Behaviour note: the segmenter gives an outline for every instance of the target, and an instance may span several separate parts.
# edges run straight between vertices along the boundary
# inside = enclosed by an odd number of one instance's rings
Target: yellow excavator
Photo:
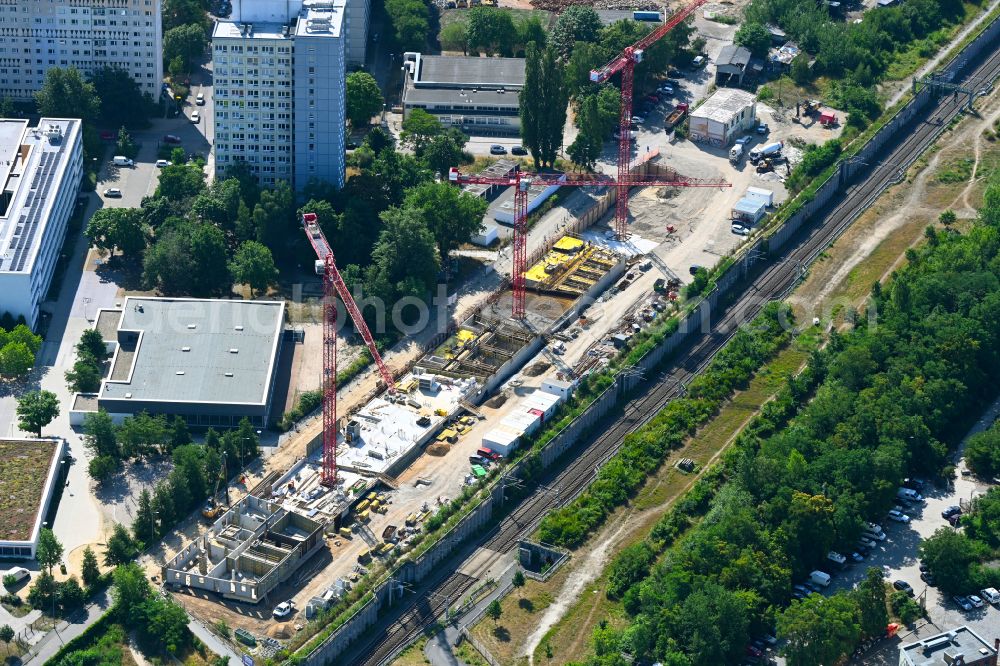
[[[217,479],[211,495],[202,511],[203,517],[209,520],[214,520],[227,508],[224,504],[217,501],[217,497],[220,483],[226,478],[226,470],[225,459],[223,459],[223,466]]]

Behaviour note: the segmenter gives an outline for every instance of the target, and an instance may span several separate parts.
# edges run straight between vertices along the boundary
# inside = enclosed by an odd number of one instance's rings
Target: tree
[[[165,599],[153,596],[142,604],[142,613],[145,620],[139,624],[139,639],[146,652],[155,654],[164,653],[175,655],[191,643],[191,635],[188,629],[189,618],[181,606],[169,598]]]
[[[224,233],[212,224],[183,221],[163,231],[154,245],[147,250],[144,262],[144,278],[149,285],[156,286],[166,294],[188,294],[202,297],[224,293],[231,287],[231,276],[228,269],[226,243]]]
[[[147,545],[151,545],[157,534],[155,516],[152,504],[152,497],[147,488],[143,488],[137,503],[137,508],[133,523],[133,531],[135,539]]]
[[[524,574],[522,570],[518,569],[515,573],[512,579],[512,583],[515,588],[519,590],[525,585],[526,581]]]
[[[131,258],[137,258],[146,247],[146,229],[140,210],[125,208],[107,208],[97,210],[91,217],[84,232],[93,246],[113,253],[116,249],[121,251],[124,256]]]
[[[155,514],[159,519],[159,525],[158,534],[164,534],[164,526],[172,524],[176,518],[176,509],[173,496],[171,494],[169,483],[161,482],[155,487],[153,501],[153,507]]]
[[[19,323],[5,335],[7,343],[21,343],[25,345],[32,354],[36,354],[40,349],[42,341],[42,337],[33,333],[29,327],[23,323]]]
[[[447,263],[451,251],[460,245],[469,241],[472,236],[479,232],[488,205],[485,200],[466,193],[446,182],[429,182],[408,190],[404,202],[404,207],[412,209],[422,215],[427,227],[434,236],[441,262]]]
[[[91,588],[100,581],[101,574],[97,557],[92,549],[88,544],[83,553],[83,557],[81,574],[85,585]]]
[[[368,268],[366,282],[370,293],[392,303],[405,296],[420,296],[427,292],[435,282],[440,265],[437,256],[434,237],[424,221],[420,212],[409,208],[390,208],[381,215],[384,227],[372,252],[371,263]]]
[[[448,51],[461,51],[464,55],[468,53],[467,24],[463,21],[454,21],[444,26],[441,30],[439,38],[442,49]]]
[[[186,422],[183,417],[176,415],[170,425],[169,430],[170,446],[171,450],[191,443],[192,439]]]
[[[13,641],[16,632],[7,624],[0,626],[0,640],[6,644],[6,652],[9,656],[10,650],[9,644]]]
[[[346,79],[346,114],[353,129],[370,125],[371,118],[380,112],[383,107],[384,99],[375,78],[369,73],[362,71],[357,71],[348,75]]]
[[[867,570],[865,579],[861,581],[852,593],[859,610],[859,621],[862,635],[869,637],[881,636],[884,632],[889,619],[886,607],[886,595],[885,582],[881,570],[875,567],[871,567]]]
[[[790,75],[792,79],[797,85],[802,86],[808,84],[811,79],[812,75],[808,56],[803,53],[801,53],[792,60],[790,68]]]
[[[162,30],[166,32],[178,26],[189,24],[201,25],[203,30],[207,30],[210,24],[210,20],[206,14],[204,0],[163,0],[161,7],[162,21],[163,19]]]
[[[458,167],[465,159],[464,149],[469,137],[456,128],[448,128],[442,133],[431,138],[424,147],[421,156],[431,170],[445,178],[449,170],[453,167]]]
[[[289,238],[296,244],[305,242],[299,223],[295,216],[295,194],[287,182],[281,181],[275,188],[263,191],[253,213],[254,226],[256,230],[256,240],[270,249],[278,262],[286,261],[295,255],[289,252]]]
[[[589,96],[582,101],[580,112],[577,117],[579,132],[577,136],[567,149],[570,158],[577,164],[586,169],[592,169],[600,156],[603,148],[603,136],[598,107],[598,101],[596,96]]]
[[[58,584],[56,592],[58,603],[64,611],[68,611],[73,610],[82,606],[86,598],[86,594],[75,576],[71,576],[66,580]]]
[[[498,599],[494,599],[488,606],[485,613],[493,620],[496,626],[502,614],[502,607]]]
[[[599,16],[592,6],[572,5],[562,12],[556,22],[551,35],[551,42],[558,52],[564,59],[570,57],[575,45],[579,42],[596,42],[603,25]]]
[[[99,99],[99,113],[102,123],[112,127],[137,127],[145,125],[153,107],[152,100],[145,94],[137,80],[131,76],[127,70],[116,66],[105,66],[97,69],[90,75],[90,80]],[[132,157],[136,153],[127,150],[118,152]]]
[[[182,203],[188,199],[197,195],[205,189],[204,174],[201,168],[195,165],[181,165],[176,164],[160,169],[158,186],[155,194],[157,198],[162,197],[176,203]]]
[[[955,212],[951,209],[947,209],[939,215],[939,222],[944,225],[946,229],[951,229],[951,227],[957,220],[957,216]]]
[[[790,666],[814,666],[818,664],[834,664],[843,656],[852,652],[860,637],[861,628],[858,617],[858,608],[847,593],[839,593],[829,597],[813,594],[802,600],[793,600],[790,606],[777,616],[778,638],[788,642],[781,650]]]
[[[163,57],[165,62],[172,63],[174,59],[180,58],[184,72],[190,71],[191,67],[203,54],[207,44],[206,33],[203,27],[197,24],[184,24],[164,31],[162,40],[163,46]]]
[[[411,110],[401,125],[400,139],[404,145],[410,146],[417,155],[421,155],[423,149],[428,142],[443,131],[443,127],[437,118],[424,110],[418,108]]]
[[[98,115],[101,102],[92,83],[86,82],[80,72],[74,67],[64,68],[51,66],[46,72],[45,79],[41,87],[35,94],[38,113],[43,116],[62,118],[79,118],[86,122],[92,122]]]
[[[100,483],[109,479],[118,468],[119,462],[116,458],[106,455],[100,455],[90,460],[88,467],[88,472],[91,477]]]
[[[979,477],[989,479],[1000,473],[1000,427],[992,427],[985,431],[977,433],[969,438],[966,445],[964,454],[968,467]]]
[[[107,348],[102,334],[96,328],[91,328],[83,331],[80,339],[75,348],[79,356],[87,355],[98,361],[104,361],[108,356]]]
[[[118,443],[116,429],[110,416],[103,408],[97,411],[86,414],[83,421],[84,445],[94,456],[107,456],[115,460],[121,458],[121,452]]]
[[[115,600],[114,611],[120,622],[137,626],[143,626],[145,618],[142,609],[143,604],[152,596],[152,591],[143,569],[137,563],[125,561],[115,569],[113,576],[114,583],[113,596]]]
[[[984,555],[984,548],[963,534],[948,527],[941,527],[930,537],[921,542],[919,546],[920,558],[934,577],[939,588],[948,595],[966,593],[975,587],[972,578],[972,565]]]
[[[501,55],[508,56],[513,55],[513,48],[517,35],[511,13],[507,10],[493,7],[478,6],[473,8],[468,12],[467,43],[468,49],[473,52],[482,52],[488,55]]]
[[[36,559],[40,565],[46,567],[50,575],[52,568],[62,560],[64,549],[62,545],[55,536],[51,529],[46,528],[42,528],[39,533],[39,537],[36,549]]]
[[[18,400],[17,411],[19,422],[18,427],[22,430],[34,433],[37,437],[41,437],[41,430],[55,419],[59,412],[59,402],[54,392],[44,391],[32,391],[25,394]]]
[[[230,271],[235,282],[249,285],[252,297],[264,291],[277,280],[278,274],[271,252],[267,247],[257,241],[247,241],[242,243],[230,263]]]
[[[167,440],[167,429],[165,418],[161,415],[153,416],[144,411],[129,417],[125,418],[117,430],[118,441],[121,447],[123,457],[141,456],[148,455],[159,449],[165,449],[164,444]]]
[[[48,571],[44,571],[39,574],[28,593],[28,600],[30,604],[36,608],[40,609],[43,613],[48,612],[54,616],[54,606],[57,587],[53,576]]]
[[[111,536],[108,540],[104,558],[105,565],[111,567],[118,567],[127,563],[131,566],[136,566],[130,562],[135,558],[138,553],[138,547],[126,528],[122,525],[116,523]],[[118,584],[118,573],[116,570],[115,579],[116,586]]]
[[[541,52],[535,45],[530,45],[527,51],[524,88],[519,96],[522,142],[531,152],[536,168],[553,165],[562,144],[563,132],[566,118],[567,92],[562,65],[557,61],[555,48],[548,48]]]
[[[35,359],[34,355],[31,350],[25,343],[19,342],[9,342],[0,349],[0,375],[6,378],[21,378],[28,374],[33,366]]]
[[[755,56],[759,58],[766,58],[771,42],[770,34],[764,25],[756,22],[746,21],[740,27],[735,34],[734,39],[736,45],[746,47]]]
[[[533,44],[540,48],[544,47],[547,42],[547,31],[539,16],[534,14],[523,15],[517,24],[516,29],[517,33],[516,42],[522,49],[526,49],[529,44]]]

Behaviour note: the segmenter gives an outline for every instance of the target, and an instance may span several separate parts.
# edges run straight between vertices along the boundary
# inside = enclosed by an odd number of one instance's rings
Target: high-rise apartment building
[[[51,67],[75,67],[86,75],[104,66],[116,66],[128,71],[141,86],[143,91],[158,100],[163,76],[161,14],[160,0],[0,0],[0,95],[22,100],[31,98],[42,85],[47,70]]]
[[[345,0],[290,0],[282,4],[264,0],[236,0],[232,19],[217,22],[213,35],[215,150],[217,175],[223,176],[230,165],[245,161],[264,187],[273,185],[280,180],[288,180],[298,191],[314,178],[342,186],[344,181],[345,69]]]

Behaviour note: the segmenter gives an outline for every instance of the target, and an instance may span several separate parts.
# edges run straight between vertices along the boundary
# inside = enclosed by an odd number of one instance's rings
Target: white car
[[[193,111],[190,117],[192,123],[198,123],[200,120],[200,112],[198,111]]]
[[[155,166],[158,168],[164,168],[170,166],[172,166],[172,162],[164,159],[160,159],[155,162]]]
[[[750,229],[740,224],[732,224],[731,229],[732,233],[743,236],[749,235]]]
[[[294,609],[294,603],[292,600],[288,600],[279,604],[274,608],[273,613],[274,618],[279,619],[285,618],[291,615]]]
[[[199,92],[196,97],[196,104],[200,106],[205,104],[205,98],[204,93]]]
[[[104,191],[104,196],[108,198],[120,198],[123,196],[121,190],[117,188],[109,188]]]
[[[974,594],[970,594],[967,598],[975,608],[981,608],[985,605],[983,599],[978,596]]]
[[[1000,604],[1000,591],[994,588],[984,588],[980,593],[985,600],[992,604]]]
[[[888,512],[889,519],[901,523],[910,523],[910,517],[906,514],[894,509]]]
[[[639,115],[633,115],[632,117],[632,121],[640,125],[645,123],[645,118]]]
[[[672,95],[674,92],[673,86],[669,84],[664,84],[666,85],[661,86],[660,91],[661,92],[668,95]]]

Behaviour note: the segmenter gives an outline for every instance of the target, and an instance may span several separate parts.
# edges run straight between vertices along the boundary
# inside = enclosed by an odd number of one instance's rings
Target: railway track
[[[601,465],[617,452],[625,436],[651,420],[669,401],[683,394],[683,387],[711,361],[742,324],[752,320],[768,302],[786,296],[802,275],[803,269],[853,222],[889,185],[902,178],[906,170],[960,112],[962,103],[950,95],[934,101],[914,118],[915,129],[904,135],[897,135],[880,153],[880,159],[868,165],[864,180],[851,185],[837,194],[825,217],[815,217],[788,242],[781,259],[775,260],[752,279],[737,298],[716,309],[721,316],[707,333],[690,337],[676,352],[670,369],[654,378],[643,380],[637,389],[639,394],[616,410],[592,431],[597,434],[577,447],[577,458],[556,464],[538,482],[531,494],[511,501],[517,504],[492,531],[473,543],[465,544],[416,589],[404,593],[403,602],[388,611],[378,625],[382,630],[371,629],[352,646],[350,663],[377,666],[387,663],[404,647],[419,636],[423,629],[443,613],[448,605],[471,587],[476,579],[456,571],[464,560],[480,547],[504,553],[516,547],[518,541],[530,535],[545,514],[571,501],[589,485]],[[976,88],[991,84],[1000,73],[1000,49],[960,80]]]

